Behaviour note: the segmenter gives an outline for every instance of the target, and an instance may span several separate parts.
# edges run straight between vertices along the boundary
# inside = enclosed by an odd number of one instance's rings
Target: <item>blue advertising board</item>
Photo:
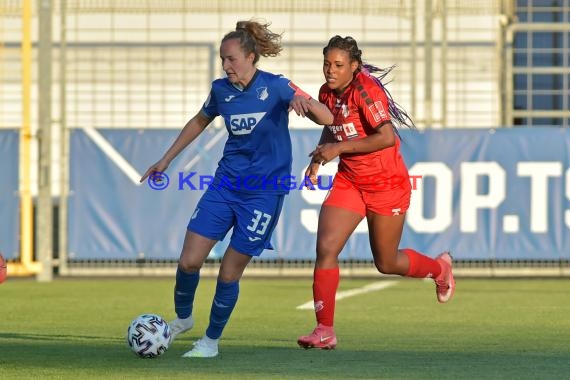
[[[570,132],[565,129],[551,128],[516,128],[489,130],[452,130],[402,131],[402,153],[412,176],[413,192],[400,247],[411,247],[433,256],[449,248],[459,260],[549,260],[568,259],[570,250],[570,172],[569,168]],[[133,259],[137,258],[176,259],[179,255],[187,223],[207,183],[206,178],[214,173],[226,139],[226,130],[208,129],[176,159],[168,170],[168,187],[154,190],[148,183],[139,184],[138,179],[151,164],[158,160],[177,135],[180,130],[107,130],[77,129],[71,135],[69,234],[70,259]],[[292,190],[286,198],[282,214],[273,238],[275,250],[265,252],[261,259],[314,259],[318,213],[327,189],[310,191],[301,186],[302,177],[309,161],[308,154],[319,140],[320,130],[291,130],[294,157]],[[362,222],[341,253],[341,259],[371,259],[366,223]],[[320,174],[326,177],[335,173],[336,163],[332,162],[322,167]],[[214,249],[213,256],[221,256],[226,243],[222,242]]]

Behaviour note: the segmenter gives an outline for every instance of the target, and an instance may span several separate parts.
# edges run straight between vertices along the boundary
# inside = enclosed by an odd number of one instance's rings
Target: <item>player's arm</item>
[[[307,117],[311,120],[317,124],[322,125],[331,125],[333,122],[333,115],[327,106],[312,98],[308,98],[302,95],[296,95],[291,102],[290,107],[295,110],[298,116]]]
[[[366,136],[362,138],[345,141],[334,144],[324,144],[312,152],[313,161],[318,163],[325,164],[336,157],[342,154],[364,154],[374,152],[394,146],[396,142],[396,138],[393,125],[388,111],[389,109],[388,99],[384,91],[379,86],[370,86],[365,90],[361,90],[359,96],[356,97],[355,102],[359,109],[362,124],[375,125],[375,133]]]
[[[168,167],[173,159],[202,133],[207,125],[213,120],[201,110],[195,115],[195,116],[188,121],[179,134],[176,139],[160,160],[150,167],[141,178],[139,182],[142,182],[151,174],[155,172],[164,172]]]
[[[320,161],[316,161],[314,157],[312,157],[313,152],[308,156],[311,156],[311,160],[306,170],[305,174],[305,178],[308,178],[313,185],[316,185],[318,182],[318,178],[317,176],[319,167],[321,163]],[[337,142],[334,135],[331,131],[328,126],[325,126],[322,131],[317,148],[317,149],[325,144],[333,144]],[[307,184],[305,186],[309,189],[315,189]]]
[[[333,143],[338,142],[328,126],[324,126],[324,127],[321,134],[318,145],[321,145],[327,143]]]
[[[335,143],[326,143],[317,147],[310,155],[314,164],[325,164],[342,154],[369,153],[381,150],[395,145],[395,137],[391,121],[386,121],[374,129],[377,132],[361,139],[344,141]]]
[[[373,128],[376,132],[360,139],[348,140],[338,145],[339,154],[370,153],[391,147],[395,145],[396,139],[393,125],[390,117],[388,99],[384,90],[377,86],[373,85],[361,90],[355,101],[360,111],[361,123],[377,127]]]
[[[395,144],[395,137],[393,124],[389,121],[385,121],[375,128],[376,133],[370,135],[361,139],[351,140],[345,141],[339,144],[339,154],[356,153],[370,153],[394,146]]]
[[[293,82],[289,82],[287,86],[294,90],[294,94],[292,99],[289,104],[289,111],[294,110],[298,116],[307,117],[318,125],[329,125],[333,123],[334,119],[333,115],[326,105],[314,99],[307,93],[293,83]]]
[[[188,121],[172,145],[163,156],[164,159],[171,161],[185,148],[198,137],[212,120],[212,119],[201,110],[192,118]]]

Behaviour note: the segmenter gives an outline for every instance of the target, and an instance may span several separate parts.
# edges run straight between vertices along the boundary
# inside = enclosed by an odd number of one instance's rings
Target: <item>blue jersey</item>
[[[223,156],[219,162],[213,186],[225,186],[234,190],[249,193],[257,191],[285,194],[289,192],[292,161],[292,150],[288,124],[289,120],[288,111],[289,104],[298,89],[290,80],[281,76],[257,70],[247,87],[242,90],[238,89],[226,78],[214,80],[209,96],[201,111],[211,119],[219,115],[223,117],[229,136],[224,148]]]

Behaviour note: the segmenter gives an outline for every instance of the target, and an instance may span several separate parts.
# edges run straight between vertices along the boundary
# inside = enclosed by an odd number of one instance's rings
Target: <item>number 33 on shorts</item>
[[[254,232],[256,234],[261,236],[249,236],[248,239],[253,242],[254,241],[261,240],[263,235],[265,234],[272,218],[271,215],[258,210],[253,211],[254,216],[251,220],[250,224],[246,227],[248,231]]]

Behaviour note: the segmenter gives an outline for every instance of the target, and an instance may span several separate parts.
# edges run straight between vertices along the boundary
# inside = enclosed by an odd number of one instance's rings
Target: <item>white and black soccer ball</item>
[[[165,352],[168,348],[171,336],[171,331],[169,326],[163,318],[155,314],[142,314],[134,319],[129,325],[127,333],[127,342],[132,351],[138,356],[142,358],[154,358],[159,356]]]

